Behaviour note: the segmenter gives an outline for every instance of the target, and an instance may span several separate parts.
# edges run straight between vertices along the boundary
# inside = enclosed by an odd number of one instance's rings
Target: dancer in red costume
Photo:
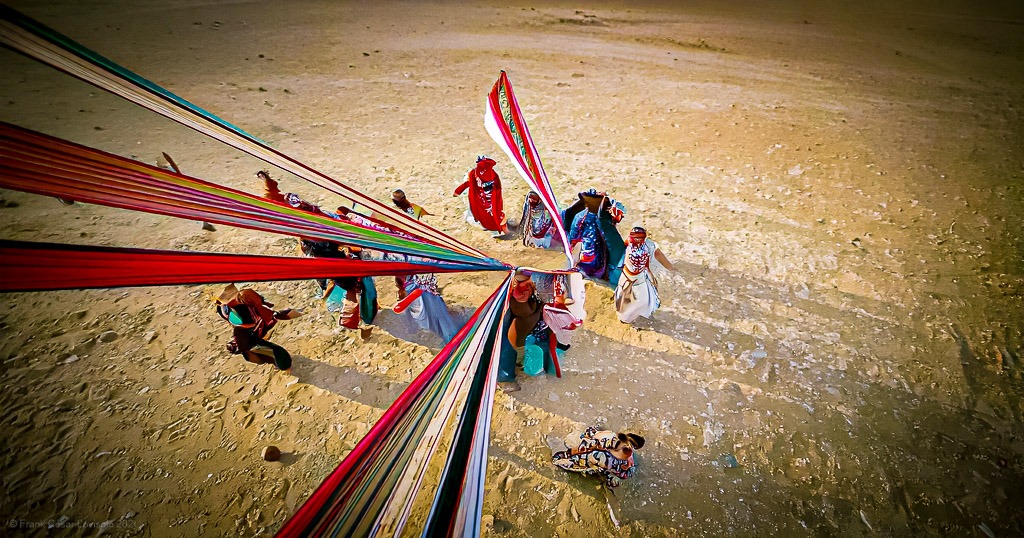
[[[486,230],[492,231],[495,236],[507,234],[508,229],[504,212],[500,178],[494,169],[496,162],[487,156],[479,156],[475,167],[467,173],[467,179],[454,192],[453,196],[458,196],[468,189],[469,205],[472,218]]]

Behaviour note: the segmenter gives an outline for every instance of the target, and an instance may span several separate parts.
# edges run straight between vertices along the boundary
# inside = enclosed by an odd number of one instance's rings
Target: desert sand
[[[558,251],[534,251],[467,225],[452,191],[479,154],[492,155],[504,180],[507,212],[516,221],[527,187],[483,129],[484,98],[502,68],[509,74],[556,194],[564,205],[586,188],[601,188],[628,207],[623,226],[643,223],[679,271],[659,275],[662,309],[634,329],[616,321],[608,287],[589,286],[586,321],[562,365],[565,376],[522,379],[523,391],[496,396],[483,533],[493,536],[717,536],[1024,535],[1024,373],[1024,186],[1024,12],[1018,2],[993,3],[979,12],[968,2],[596,2],[261,2],[99,1],[10,2],[16,8],[340,180],[382,200],[397,186],[433,213],[426,222],[516,266],[558,264]],[[296,355],[295,378],[226,353],[229,327],[215,315],[205,286],[4,294],[0,308],[1,514],[12,535],[270,536],[329,473],[440,347],[436,337],[410,330],[406,319],[386,312],[368,341],[336,327],[310,282],[252,283],[278,306],[301,307],[307,316],[281,324],[272,338]],[[0,50],[0,120],[151,163],[167,151],[188,175],[259,193],[254,173],[266,165],[172,122],[7,50]],[[3,191],[0,218],[5,239],[294,256],[295,239],[218,226],[210,233],[194,222]],[[549,465],[549,442],[591,425],[640,431],[649,443],[638,455],[639,474],[616,490],[614,519],[598,480],[559,472]],[[444,295],[455,314],[467,316],[501,282],[498,274],[440,276]],[[277,172],[283,188],[332,207],[343,200]],[[377,281],[384,307],[396,298],[389,278]],[[281,447],[282,460],[267,463],[259,455],[268,444]]]

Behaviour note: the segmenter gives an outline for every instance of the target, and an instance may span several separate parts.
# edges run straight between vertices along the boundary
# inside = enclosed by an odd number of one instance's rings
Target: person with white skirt
[[[624,323],[631,323],[641,316],[649,318],[660,305],[656,280],[652,271],[652,265],[661,266],[669,270],[674,270],[673,266],[660,250],[654,241],[647,239],[647,232],[642,226],[633,227],[625,244],[625,251],[621,265],[622,271],[614,295],[615,306],[619,320]]]

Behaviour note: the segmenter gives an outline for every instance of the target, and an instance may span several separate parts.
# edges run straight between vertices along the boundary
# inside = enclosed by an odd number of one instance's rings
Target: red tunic
[[[470,170],[467,175],[467,180],[456,189],[454,193],[457,197],[468,188],[470,210],[473,216],[485,230],[496,231],[504,234],[508,232],[504,212],[500,178],[493,168],[496,163],[493,159],[486,158],[479,162],[476,168]]]

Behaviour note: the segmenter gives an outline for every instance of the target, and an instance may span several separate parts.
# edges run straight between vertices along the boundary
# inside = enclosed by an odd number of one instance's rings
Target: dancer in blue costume
[[[407,308],[409,314],[421,329],[427,330],[437,335],[445,342],[451,341],[459,330],[459,325],[451,315],[446,304],[439,291],[436,275],[432,273],[411,275],[405,282],[405,294],[409,295],[418,289],[422,292]]]
[[[420,206],[409,201],[403,189],[395,189],[392,193],[392,200],[394,205],[399,209],[417,220],[421,220],[421,218],[432,214]],[[406,297],[407,292],[411,278],[402,276],[396,276],[395,279],[398,295],[400,301]],[[400,255],[386,254],[384,259],[404,260],[408,258]]]
[[[571,249],[579,248],[576,265],[585,275],[593,279],[607,281],[613,288],[617,283],[621,270],[616,266],[624,251],[624,242],[615,225],[624,217],[625,210],[622,204],[610,199],[606,193],[591,189],[578,194],[579,200],[563,212],[563,219]]]

